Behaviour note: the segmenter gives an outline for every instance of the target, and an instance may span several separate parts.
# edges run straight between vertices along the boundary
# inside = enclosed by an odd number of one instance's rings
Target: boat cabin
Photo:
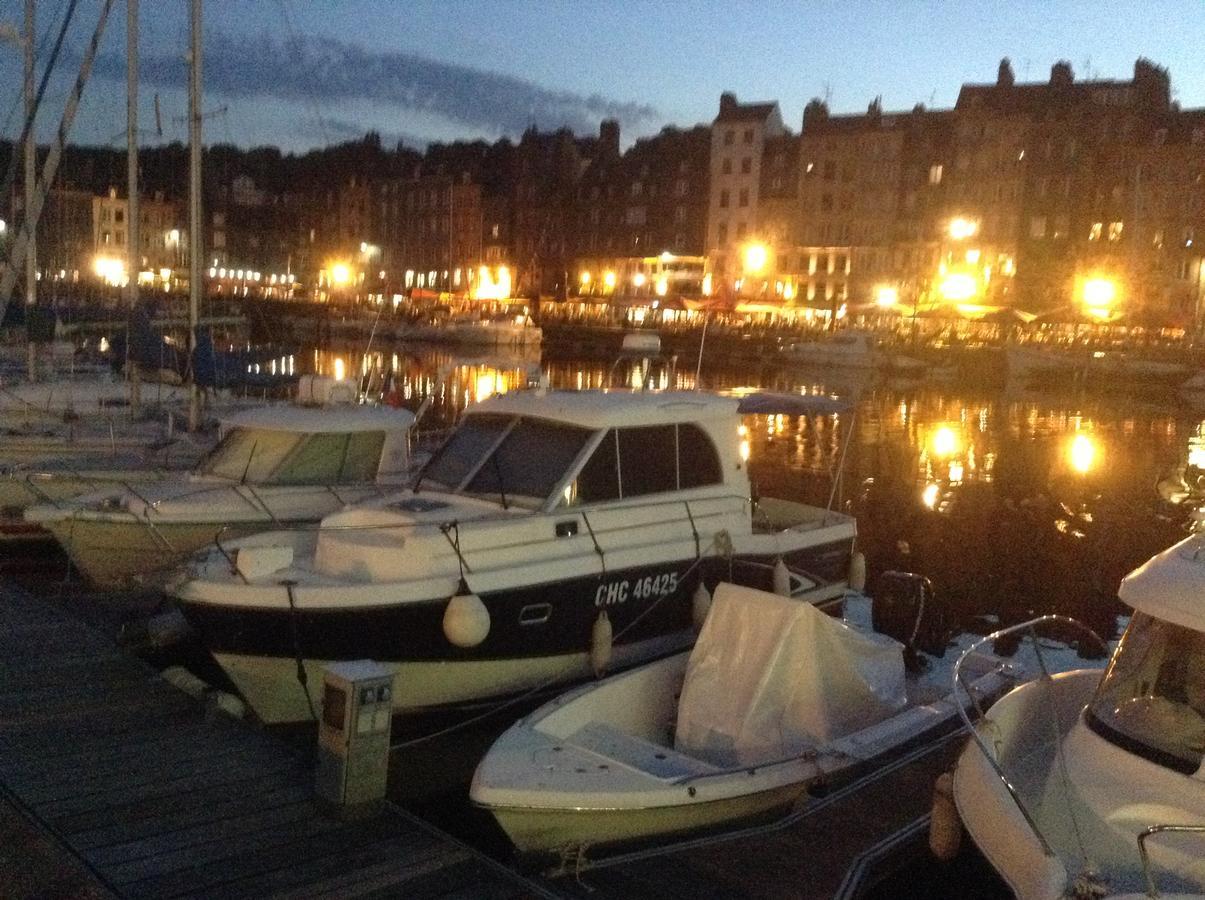
[[[361,484],[371,482],[402,482],[407,478],[409,462],[409,432],[415,417],[407,410],[359,406],[311,407],[285,405],[246,410],[223,420],[221,441],[198,463],[193,476],[265,485]]]
[[[741,498],[749,497],[749,481],[741,454],[737,400],[703,394],[664,394],[590,391],[586,392],[521,392],[488,399],[468,412],[457,429],[423,469],[415,483],[415,491],[434,489],[499,502],[502,506],[544,511],[628,500],[642,500],[693,489],[725,487]]]

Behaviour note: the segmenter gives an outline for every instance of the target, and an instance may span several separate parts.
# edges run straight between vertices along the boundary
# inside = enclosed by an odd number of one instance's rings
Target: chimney
[[[803,118],[803,126],[805,129],[810,122],[815,123],[822,122],[828,118],[829,112],[827,105],[824,101],[818,98],[814,98],[805,106]]]
[[[737,100],[735,94],[731,92],[722,92],[720,100],[720,115],[735,110],[737,106]]]
[[[1050,86],[1065,87],[1069,86],[1073,83],[1074,79],[1073,71],[1070,63],[1065,60],[1060,60],[1053,65],[1051,71]]]
[[[1015,83],[1015,76],[1009,58],[1006,57],[1001,59],[999,66],[996,85],[999,87],[1006,88],[1012,87]]]
[[[599,142],[602,155],[610,157],[617,157],[619,153],[620,126],[617,120],[607,119],[600,122],[599,133]]]

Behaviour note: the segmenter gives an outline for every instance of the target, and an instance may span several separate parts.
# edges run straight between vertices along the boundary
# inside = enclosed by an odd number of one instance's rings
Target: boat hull
[[[671,836],[683,836],[721,826],[730,828],[738,824],[785,811],[799,800],[808,787],[807,781],[778,786],[764,791],[714,800],[644,808],[552,809],[508,807],[488,807],[517,850],[526,854],[549,853],[561,848],[619,844]]]
[[[370,658],[398,672],[393,701],[398,713],[445,707],[508,696],[520,691],[569,683],[592,674],[590,659],[594,625],[604,610],[616,637],[612,652],[612,670],[629,667],[687,647],[693,642],[692,595],[700,579],[711,588],[731,574],[748,586],[771,589],[776,555],[760,557],[710,558],[667,561],[547,583],[531,583],[479,595],[491,619],[488,635],[477,647],[455,647],[444,634],[443,622],[448,596],[363,607],[250,608],[184,598],[182,609],[195,632],[261,719],[272,724],[310,720],[309,701],[295,679],[299,653],[311,684],[321,684],[321,669],[333,661]],[[806,598],[816,603],[843,595],[853,548],[852,524],[847,537],[799,547],[781,555],[790,569],[818,577]],[[623,585],[666,585],[664,594],[639,598]]]
[[[212,544],[220,532],[224,540],[253,534],[271,526],[272,522],[236,523],[168,523],[152,526],[132,519],[127,522],[100,521],[72,517],[47,523],[43,526],[55,538],[74,565],[91,584],[102,589],[118,589],[136,585],[149,586],[165,581],[167,571],[201,549]]]

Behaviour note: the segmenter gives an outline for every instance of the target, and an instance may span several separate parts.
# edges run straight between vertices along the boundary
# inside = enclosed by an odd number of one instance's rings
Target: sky
[[[1055,61],[1069,59],[1078,77],[1127,78],[1141,55],[1169,68],[1175,96],[1184,107],[1205,106],[1205,56],[1197,48],[1205,27],[1203,0],[1149,0],[1145,2],[1004,0],[847,0],[840,2],[689,0],[206,0],[204,11],[204,140],[248,147],[269,144],[294,152],[351,139],[375,129],[389,146],[400,140],[419,149],[429,141],[517,136],[529,125],[594,133],[601,118],[618,118],[624,145],[669,125],[687,127],[714,119],[721,91],[734,91],[741,101],[776,100],[789,127],[798,132],[805,103],[826,96],[833,113],[862,111],[878,95],[885,111],[952,106],[962,82],[993,82],[1000,58],[1010,56],[1018,81],[1046,80]],[[140,130],[145,144],[186,139],[188,0],[141,0]],[[125,144],[125,1],[116,0],[70,137],[76,143]],[[39,138],[52,138],[103,0],[81,0],[38,118]],[[0,42],[0,133],[11,138],[20,132],[21,51],[10,36]],[[37,0],[40,57],[47,58],[69,0]],[[0,28],[21,23],[24,0],[0,0]]]

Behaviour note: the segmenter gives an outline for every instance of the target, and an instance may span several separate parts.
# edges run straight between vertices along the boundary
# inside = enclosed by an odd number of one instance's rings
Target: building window
[[[1099,222],[1096,222],[1091,225],[1088,238],[1089,241],[1098,241],[1101,239],[1103,230],[1103,223]]]
[[[1108,240],[1111,242],[1116,242],[1120,240],[1123,232],[1124,223],[1120,221],[1113,222],[1110,222],[1108,232]]]
[[[675,192],[677,196],[685,196],[688,188],[686,179],[679,179],[676,183],[675,188]]]
[[[1030,220],[1029,234],[1031,238],[1040,239],[1046,236],[1046,216],[1033,216]]]
[[[640,197],[643,191],[643,183],[638,181],[632,184],[630,193],[632,197]]]
[[[726,129],[724,133],[724,137],[723,141],[725,145],[732,145],[734,141],[735,133],[734,129]]]
[[[824,162],[823,167],[823,179],[829,181],[834,180],[836,176],[836,162],[829,160]]]
[[[723,190],[720,192],[719,203],[719,208],[727,208],[729,205],[729,193],[727,190]]]
[[[686,208],[680,205],[675,208],[674,217],[674,221],[679,222],[685,221],[686,217]]]
[[[779,176],[775,176],[772,181],[772,185],[773,189],[777,190],[781,190],[783,186],[783,179]]]
[[[943,174],[943,166],[940,164],[935,164],[930,166],[929,173],[929,185],[938,185],[941,183]]]
[[[749,204],[749,193],[748,189],[741,189],[739,195],[739,207],[747,207]]]
[[[750,128],[745,128],[743,135],[743,141],[745,144],[749,144],[753,143],[754,135],[754,129]]]
[[[752,161],[750,157],[743,157],[741,163],[741,170],[742,174],[751,174],[751,165]]]
[[[738,223],[736,230],[736,238],[738,241],[743,239],[745,235],[746,230],[746,226],[744,222],[740,222],[742,223]]]
[[[833,198],[831,194],[823,194],[821,197],[820,207],[822,211],[832,211],[833,207]]]
[[[721,168],[721,172],[726,175],[732,173],[732,161],[729,157],[722,160]]]
[[[719,223],[717,230],[717,239],[719,244],[724,244],[727,240],[727,227],[726,223]]]

